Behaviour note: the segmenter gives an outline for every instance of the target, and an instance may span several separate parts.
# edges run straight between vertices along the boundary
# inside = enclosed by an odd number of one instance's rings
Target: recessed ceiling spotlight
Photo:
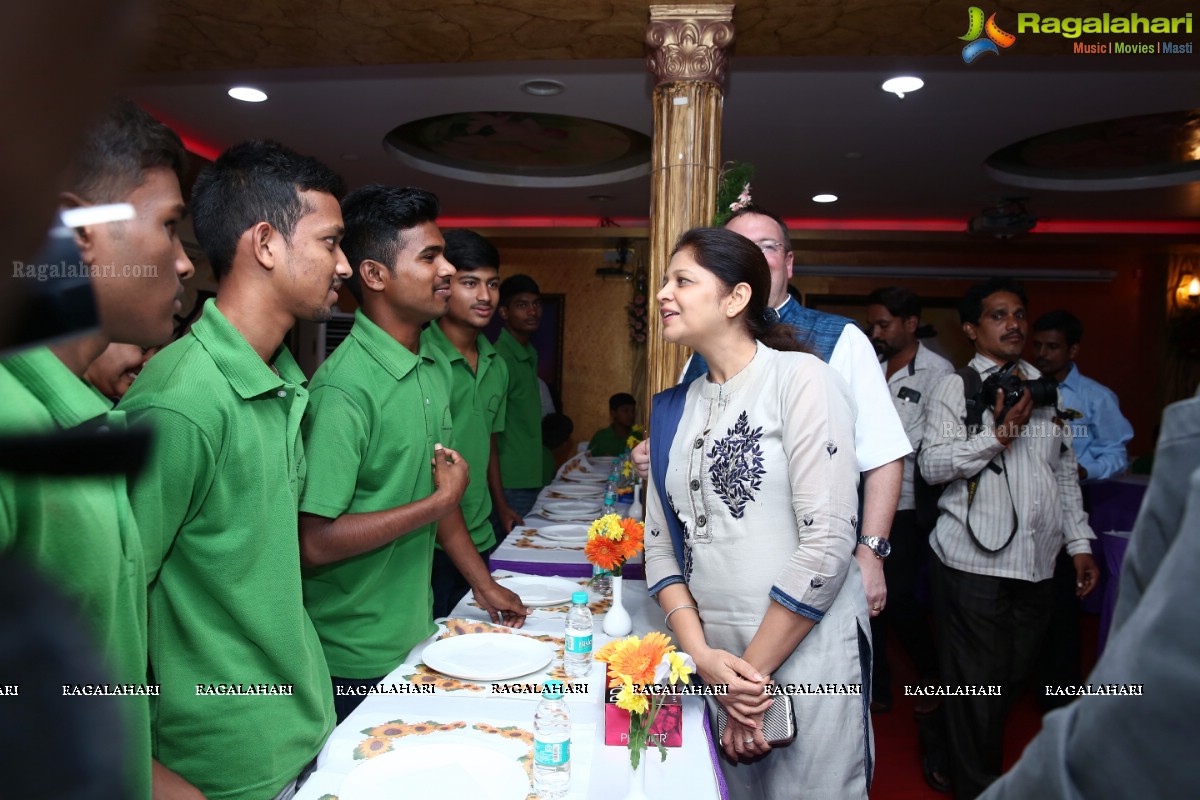
[[[565,92],[565,85],[558,81],[547,79],[535,79],[523,82],[520,86],[521,91],[528,94],[536,96],[554,96]]]
[[[880,86],[884,91],[896,94],[899,99],[903,99],[905,94],[917,91],[924,86],[924,81],[918,77],[910,76],[899,76],[886,81]]]
[[[237,86],[229,89],[228,94],[231,98],[245,102],[255,103],[262,102],[268,99],[268,95],[263,91],[255,88],[242,86]]]
[[[820,203],[831,203],[836,201],[839,199],[836,195],[828,193],[821,193],[823,194],[818,194],[812,197],[812,201]]]

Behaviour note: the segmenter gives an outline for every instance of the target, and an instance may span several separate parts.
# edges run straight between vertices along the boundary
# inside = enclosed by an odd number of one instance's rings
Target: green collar
[[[265,363],[247,341],[220,312],[212,298],[205,303],[202,315],[193,325],[190,332],[206,350],[221,372],[241,398],[247,400],[275,391],[286,385],[304,386],[306,378],[286,346],[281,345],[274,355],[273,364],[279,372],[279,376]]]

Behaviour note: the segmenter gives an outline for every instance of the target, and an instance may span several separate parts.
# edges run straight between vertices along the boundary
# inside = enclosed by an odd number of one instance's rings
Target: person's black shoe
[[[919,744],[922,756],[922,771],[927,784],[936,791],[946,793],[951,791],[947,751],[943,729],[943,721],[939,711],[928,714],[915,714],[918,730]]]

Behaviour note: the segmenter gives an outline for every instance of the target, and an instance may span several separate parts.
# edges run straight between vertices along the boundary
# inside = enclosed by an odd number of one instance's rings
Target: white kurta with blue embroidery
[[[806,354],[777,352],[760,344],[751,363],[721,386],[701,377],[689,385],[684,412],[672,443],[666,477],[667,498],[659,498],[651,486],[647,515],[646,570],[650,586],[671,575],[683,575],[698,604],[708,645],[742,655],[772,601],[820,622],[773,676],[777,684],[860,686],[871,672],[860,656],[860,630],[869,638],[869,619],[859,569],[854,559],[858,472],[853,445],[855,409],[844,381],[821,360]],[[721,760],[732,798],[866,798],[872,754],[866,685],[860,695],[794,694],[798,739],[754,764],[734,766]],[[678,564],[662,516],[663,501],[671,503],[685,530],[685,563]]]

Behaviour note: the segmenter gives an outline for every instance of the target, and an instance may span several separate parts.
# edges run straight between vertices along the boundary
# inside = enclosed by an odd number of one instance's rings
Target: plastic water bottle
[[[543,685],[542,697],[537,706],[534,716],[534,752],[533,783],[535,792],[540,800],[559,800],[567,795],[570,781],[570,747],[571,727],[569,710],[563,698],[563,684],[558,681],[550,681]]]
[[[564,668],[567,675],[572,681],[585,678],[590,674],[592,667],[593,637],[593,619],[588,603],[588,593],[583,591],[577,591],[572,594],[572,605],[566,617],[564,658]]]
[[[605,513],[610,513],[616,503],[620,477],[618,471],[617,463],[615,462],[606,484],[604,500]]]

